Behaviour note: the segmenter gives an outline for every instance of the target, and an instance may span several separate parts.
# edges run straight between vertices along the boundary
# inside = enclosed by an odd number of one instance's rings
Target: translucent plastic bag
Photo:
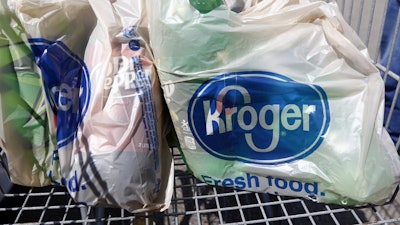
[[[0,121],[0,148],[5,151],[7,158],[9,174],[12,183],[27,186],[46,186],[52,184],[51,179],[60,181],[59,166],[54,156],[57,151],[56,139],[55,138],[56,130],[54,120],[54,116],[51,111],[47,110],[45,102],[45,95],[42,89],[42,81],[37,71],[33,55],[29,47],[24,30],[19,23],[19,21],[9,9],[3,0],[0,4]]]
[[[146,43],[147,31],[145,20],[145,9],[142,1],[119,0],[115,1],[69,1],[65,0],[53,1],[22,1],[16,1],[15,7],[30,37],[30,41],[44,80],[49,103],[57,115],[57,127],[58,155],[63,177],[62,184],[66,186],[74,200],[83,204],[112,207],[120,207],[132,212],[139,212],[153,210],[164,210],[169,206],[172,193],[173,169],[172,160],[166,140],[169,120],[165,118],[163,100],[159,83],[153,66],[151,53]]]
[[[223,1],[173,0],[158,1],[152,0],[149,7],[151,11],[150,38],[160,79],[186,162],[195,176],[208,184],[282,195],[298,196],[320,202],[352,206],[371,204],[382,204],[392,196],[400,178],[400,165],[399,158],[389,136],[382,126],[384,86],[377,69],[371,62],[367,50],[355,33],[345,22],[335,4],[320,1],[294,0],[264,0],[249,6],[244,5],[239,13],[233,11]]]

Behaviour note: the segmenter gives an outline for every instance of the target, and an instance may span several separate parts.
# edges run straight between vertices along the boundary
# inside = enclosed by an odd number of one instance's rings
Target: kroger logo
[[[58,147],[64,146],[74,139],[77,129],[85,114],[89,103],[90,87],[89,73],[84,62],[68,48],[65,44],[60,41],[54,42],[45,39],[37,38],[29,40],[37,64],[41,70],[47,98],[51,106],[57,117],[57,135]]]
[[[325,92],[319,86],[300,83],[278,74],[257,71],[255,72],[244,72],[224,74],[216,77],[202,84],[193,96],[189,104],[188,115],[190,128],[197,141],[206,151],[215,156],[223,159],[265,164],[274,164],[286,162],[305,157],[315,151],[321,143],[330,121],[329,108]]]

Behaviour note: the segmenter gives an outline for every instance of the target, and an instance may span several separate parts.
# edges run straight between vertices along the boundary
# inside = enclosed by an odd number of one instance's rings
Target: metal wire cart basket
[[[7,176],[6,158],[4,152],[0,152],[0,224],[146,224],[325,224],[400,224],[400,195],[394,196],[391,202],[384,206],[348,209],[335,206],[315,203],[308,200],[264,194],[219,187],[213,187],[201,182],[193,177],[186,169],[184,162],[177,149],[172,149],[175,163],[175,181],[174,192],[171,206],[163,213],[135,215],[121,209],[109,209],[90,207],[77,204],[70,198],[67,190],[62,187],[52,186],[41,188],[29,188],[11,184]],[[395,121],[395,108],[399,106],[400,79],[399,75],[400,67],[397,71],[393,68],[398,65],[394,56],[396,51],[400,51],[400,43],[396,42],[400,35],[400,8],[392,9],[388,8],[390,0],[337,0],[338,5],[347,21],[354,29],[368,47],[370,54],[380,71],[386,83],[396,84],[389,90],[394,93],[389,101],[390,108],[385,117],[385,125],[389,130],[391,126],[399,126],[399,121]],[[385,17],[389,12],[394,11],[391,37],[387,43],[387,59],[383,63],[381,49],[382,34],[384,31]],[[400,151],[400,142],[397,136],[396,148]]]

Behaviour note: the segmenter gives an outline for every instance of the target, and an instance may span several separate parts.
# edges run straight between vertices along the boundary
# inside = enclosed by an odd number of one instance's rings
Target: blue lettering
[[[248,173],[247,172],[247,177],[248,187],[251,188],[253,187],[252,182],[253,181],[254,181],[254,185],[255,187],[259,187],[259,178],[257,176],[253,176]]]
[[[314,183],[305,183],[304,187],[305,191],[309,194],[313,194],[317,195],[318,193],[318,185],[315,181]]]
[[[291,190],[295,192],[301,192],[301,191],[303,188],[303,186],[301,182],[299,181],[293,181],[295,180],[291,181],[290,180],[289,185]]]
[[[268,176],[267,178],[266,176],[268,183],[269,186],[273,186],[272,182],[273,178],[274,177]]]
[[[246,177],[240,176],[233,178],[226,178],[222,180],[218,179],[213,179],[212,177],[204,175],[201,175],[203,181],[207,184],[215,186],[232,187],[238,189],[252,188],[256,187],[260,187],[259,177],[255,176],[251,176],[253,175],[246,173]]]
[[[297,82],[287,77],[277,74],[261,71],[249,71],[222,74],[207,81],[199,87],[190,100],[188,109],[189,127],[198,143],[204,150],[218,158],[226,160],[242,161],[246,163],[269,164],[278,164],[295,160],[306,157],[317,149],[323,141],[330,122],[329,107],[326,94],[322,88],[315,85]],[[293,94],[287,93],[287,88],[294,90]],[[300,188],[297,184],[293,184],[296,190]],[[285,185],[283,181],[279,181],[279,185]],[[240,148],[240,151],[235,151],[234,148]],[[255,186],[253,179],[251,185]],[[298,98],[299,94],[303,98]]]
[[[75,170],[75,175],[72,177],[71,178],[68,182],[68,188],[71,192],[75,192],[79,191],[79,185],[77,176],[77,172]]]
[[[222,186],[227,187],[233,187],[234,185],[234,181],[232,179],[228,178],[224,179],[222,182]]]
[[[275,178],[271,176],[266,177],[266,178],[268,186],[279,189],[284,190],[289,190],[295,192],[304,192],[310,195],[319,195],[323,196],[326,194],[323,192],[319,193],[318,190],[318,184],[317,182],[309,183],[304,183],[300,181],[294,180],[289,180],[282,178]]]
[[[212,178],[208,176],[202,175],[203,182],[205,182],[207,184],[212,185],[213,183],[213,179]]]
[[[276,188],[277,187],[281,189],[286,189],[288,186],[288,184],[286,180],[280,178],[276,178],[275,181]]]
[[[53,172],[54,171],[50,170],[48,176],[50,180],[53,184],[58,185],[58,186],[61,185],[58,181],[54,180],[53,176]]]
[[[235,188],[239,189],[243,189],[246,188],[245,178],[241,176],[240,177],[236,177],[235,180]]]

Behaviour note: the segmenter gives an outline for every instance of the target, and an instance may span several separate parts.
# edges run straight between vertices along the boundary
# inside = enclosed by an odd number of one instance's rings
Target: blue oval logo
[[[296,82],[284,76],[268,72],[253,71],[223,74],[207,81],[201,85],[190,100],[188,111],[189,125],[192,132],[197,141],[204,150],[217,157],[228,160],[237,160],[250,163],[267,164],[278,164],[302,158],[314,152],[322,142],[330,121],[329,107],[324,90],[319,86]]]
[[[75,138],[78,127],[87,111],[90,97],[90,79],[88,70],[83,60],[69,49],[63,42],[59,41],[55,42],[40,38],[29,39],[33,53],[36,59],[36,62],[41,71],[47,98],[53,110],[57,117],[57,137],[58,147],[60,148],[68,144]]]

